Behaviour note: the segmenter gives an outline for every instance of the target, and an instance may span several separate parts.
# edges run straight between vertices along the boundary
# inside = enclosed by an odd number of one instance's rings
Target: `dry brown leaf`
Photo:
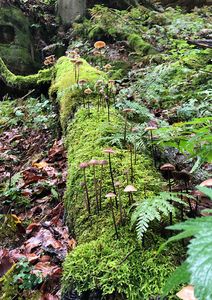
[[[176,296],[181,299],[184,300],[197,300],[194,295],[194,287],[190,285],[187,286],[182,288],[182,290],[177,293]]]

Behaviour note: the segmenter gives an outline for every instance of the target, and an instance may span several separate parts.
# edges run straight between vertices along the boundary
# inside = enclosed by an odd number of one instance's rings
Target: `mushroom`
[[[123,223],[123,211],[121,197],[120,191],[121,183],[118,181],[117,180],[114,184],[118,191],[119,206],[120,212],[121,223]]]
[[[87,203],[87,207],[89,215],[90,215],[90,202],[88,190],[86,176],[86,171],[85,171],[87,167],[88,169],[89,165],[89,164],[85,162],[81,163],[80,162],[79,168],[83,170],[84,178],[84,184],[86,193]]]
[[[79,81],[80,71],[80,67],[83,63],[83,61],[78,59],[78,61],[77,59],[75,63],[76,67],[76,77],[75,80],[77,84]]]
[[[94,45],[95,49],[101,49],[106,47],[106,43],[103,41],[97,41],[97,43],[96,41]]]
[[[109,168],[111,179],[112,185],[114,192],[115,195],[116,193],[116,191],[114,183],[113,173],[111,159],[111,154],[115,154],[116,152],[111,148],[106,148],[108,149],[104,149],[103,152],[109,155],[108,159],[109,163]]]
[[[128,113],[131,113],[135,111],[134,109],[126,108],[127,109],[123,109],[123,113],[125,114],[125,118],[124,133],[124,146],[126,144],[126,140],[127,128],[127,117]]]
[[[103,64],[102,59],[102,53],[103,55],[102,50],[106,47],[106,43],[102,41],[97,41],[94,45],[95,49],[97,49],[99,53],[98,55],[100,56],[101,62],[101,68]]]
[[[95,166],[98,165],[98,161],[94,159],[90,160],[88,164],[91,166],[93,166],[94,182],[95,195],[96,201],[96,205],[97,215],[99,212],[99,207],[98,192],[97,184],[96,175],[96,171]]]
[[[90,96],[88,95],[92,94],[93,91],[89,88],[88,88],[84,90],[84,94]],[[90,116],[90,104],[88,100],[88,112]]]
[[[135,192],[138,190],[132,185],[127,185],[124,190],[124,192],[128,193],[129,200],[129,204],[130,206],[133,202],[133,192]]]
[[[114,228],[115,230],[115,234],[117,239],[119,238],[118,233],[116,222],[115,217],[113,206],[113,202],[112,199],[115,198],[116,198],[116,194],[112,192],[111,192],[107,194],[106,193],[106,198],[109,198],[110,200],[110,206],[112,214]]]
[[[103,174],[103,170],[104,166],[108,164],[109,163],[105,160],[102,160],[98,161],[98,163],[101,167],[100,183],[99,188],[99,207],[101,211],[102,208],[102,190]]]
[[[171,192],[172,191],[171,186],[171,176],[173,171],[175,171],[175,166],[169,163],[167,163],[163,165],[160,168],[160,170],[166,174],[167,174],[168,178],[169,188],[169,192]],[[173,212],[170,212],[170,224],[171,226],[173,222],[172,213]],[[172,204],[172,201],[169,202]]]

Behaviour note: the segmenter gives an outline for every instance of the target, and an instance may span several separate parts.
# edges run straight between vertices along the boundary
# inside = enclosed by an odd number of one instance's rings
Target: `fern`
[[[141,239],[143,235],[147,230],[149,226],[149,223],[155,219],[159,221],[161,220],[162,215],[167,216],[171,213],[175,214],[175,209],[174,205],[169,202],[172,201],[182,204],[186,204],[180,200],[179,196],[175,193],[161,192],[160,194],[146,199],[142,202],[138,203],[136,209],[132,215],[132,217],[131,222],[133,226],[136,222],[136,228],[137,234],[139,239]]]
[[[172,230],[181,230],[182,232],[170,238],[162,247],[163,248],[168,243],[172,241],[177,241],[183,238],[194,236],[190,243],[188,247],[188,257],[183,265],[178,268],[172,275],[167,282],[164,288],[164,295],[166,295],[173,289],[182,283],[189,283],[194,286],[195,296],[197,299],[206,300],[212,300],[212,233],[212,216],[204,217],[185,221],[185,222],[169,227],[168,228]],[[212,199],[212,195],[210,189],[200,187],[199,189],[208,195]]]

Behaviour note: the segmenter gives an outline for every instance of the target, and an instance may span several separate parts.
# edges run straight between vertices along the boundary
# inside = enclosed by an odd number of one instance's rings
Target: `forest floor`
[[[138,148],[142,155],[144,150],[155,164],[158,172],[166,183],[167,188],[169,178],[160,170],[160,166],[168,161],[177,167],[172,179],[173,189],[182,194],[182,189],[192,194],[196,185],[209,177],[212,169],[209,157],[208,144],[211,127],[207,119],[210,114],[210,84],[209,53],[208,49],[188,45],[185,41],[187,37],[194,38],[198,32],[200,38],[208,17],[206,9],[190,15],[185,15],[178,11],[166,10],[164,19],[154,13],[146,12],[146,17],[135,9],[121,17],[115,30],[112,25],[117,17],[118,12],[96,7],[93,12],[93,20],[75,25],[73,38],[70,42],[69,50],[76,50],[94,66],[105,71],[115,84],[116,88],[115,92],[116,98],[115,109],[120,112],[130,107],[135,115],[128,121],[128,128],[138,126],[140,131],[144,132],[144,128],[153,127],[157,130],[154,142],[149,142],[147,135],[137,136],[139,142],[143,139],[145,150]],[[11,296],[15,289],[19,294],[10,299],[24,299],[61,300],[60,281],[62,274],[62,265],[68,252],[76,247],[77,241],[69,234],[63,200],[66,188],[67,168],[67,155],[63,138],[58,138],[58,116],[51,101],[42,95],[38,98],[12,99],[7,95],[0,103],[0,222],[0,238],[1,242],[0,255],[0,277],[14,266],[17,272],[10,280]],[[211,200],[205,198],[201,199],[197,198],[189,201],[190,207],[185,208],[183,218],[204,216],[203,210],[212,208]],[[144,25],[141,29],[148,44],[141,39],[137,45],[132,37],[123,41],[126,36],[120,36],[124,28],[134,33],[134,27],[139,26],[141,21]],[[99,38],[108,40],[103,56],[94,54],[93,43]],[[194,118],[199,118],[199,123],[188,123]],[[123,134],[114,144],[122,143]],[[166,21],[172,16],[173,25]],[[88,28],[91,36],[87,39]],[[166,31],[170,34],[168,39]],[[208,27],[204,34],[208,33]],[[201,149],[196,145],[202,145]]]

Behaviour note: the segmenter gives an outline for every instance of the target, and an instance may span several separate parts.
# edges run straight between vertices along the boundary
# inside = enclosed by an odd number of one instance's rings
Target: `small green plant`
[[[23,259],[21,259],[16,265],[14,272],[13,280],[14,284],[18,284],[19,288],[19,289],[26,290],[31,290],[38,286],[38,285],[42,283],[42,276],[41,278],[40,274],[32,274],[33,268],[27,260]]]
[[[144,234],[148,229],[151,221],[156,220],[160,221],[162,217],[162,215],[165,216],[169,216],[170,213],[174,214],[176,209],[174,205],[169,202],[172,201],[181,204],[181,205],[185,203],[184,202],[180,200],[180,196],[177,195],[179,194],[166,192],[162,192],[158,195],[156,195],[149,198],[143,199],[145,200],[136,204],[136,208],[132,215],[131,222],[132,225],[136,224],[136,229],[138,237],[140,240],[142,238]]]

